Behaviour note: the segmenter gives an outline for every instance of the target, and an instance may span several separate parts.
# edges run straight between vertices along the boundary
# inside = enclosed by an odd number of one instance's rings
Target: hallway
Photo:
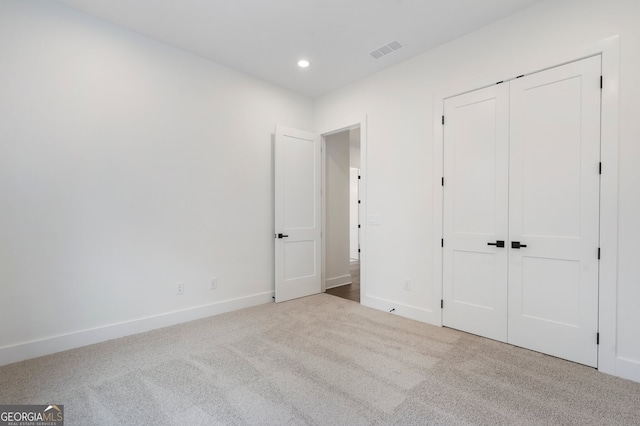
[[[360,265],[359,261],[351,262],[350,271],[352,279],[352,283],[350,284],[332,288],[327,290],[326,293],[335,296],[360,303]]]

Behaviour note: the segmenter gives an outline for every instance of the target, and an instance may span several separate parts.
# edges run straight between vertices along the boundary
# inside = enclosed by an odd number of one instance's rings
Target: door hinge
[[[600,341],[599,335],[599,331],[596,336],[596,344],[599,345],[599,339]]]
[[[358,179],[361,179],[361,177],[362,176],[358,175]]]
[[[504,81],[500,81],[496,83],[498,85],[504,83]]]
[[[361,204],[361,200],[358,200],[358,204]]]
[[[361,225],[359,223],[358,226],[359,230],[361,227]]]
[[[521,78],[525,76],[524,74],[522,75],[520,75],[515,78]]]
[[[444,247],[444,239],[441,239],[441,247]]]
[[[362,252],[361,251],[361,249],[358,249],[358,253]]]
[[[442,177],[441,180],[441,185],[444,186],[444,177]]]
[[[444,306],[444,302],[442,298],[441,300],[441,308],[442,310]]]
[[[603,89],[603,76],[600,76],[600,88]]]
[[[598,254],[597,257],[599,261],[601,257],[601,249],[599,246],[598,250]]]
[[[600,162],[599,165],[599,173],[601,176],[602,172],[602,162]]]
[[[442,125],[446,124],[445,123],[445,117],[443,114],[442,119]]]

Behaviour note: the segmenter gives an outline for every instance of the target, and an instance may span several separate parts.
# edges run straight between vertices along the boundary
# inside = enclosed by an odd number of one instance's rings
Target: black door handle
[[[494,243],[486,243],[490,246],[495,246],[499,248],[504,248],[505,246],[505,242],[501,240],[498,240]]]
[[[288,237],[289,236],[281,233],[280,232],[277,236],[277,238],[281,239],[284,238]]]
[[[511,248],[516,249],[525,248],[528,246],[517,241],[512,241],[511,244]]]

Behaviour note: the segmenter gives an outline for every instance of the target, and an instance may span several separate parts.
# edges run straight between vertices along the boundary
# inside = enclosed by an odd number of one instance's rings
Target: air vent
[[[390,54],[404,46],[397,41],[394,41],[377,49],[369,53],[374,59],[379,59],[384,56]]]

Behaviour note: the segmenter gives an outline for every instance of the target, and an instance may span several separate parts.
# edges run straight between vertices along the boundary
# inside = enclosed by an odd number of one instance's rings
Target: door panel
[[[447,326],[502,341],[507,341],[507,259],[508,253],[507,248],[487,245],[507,238],[508,222],[508,84],[501,84],[445,100],[444,155],[444,176],[445,180],[444,205],[443,297],[445,308],[443,312],[443,324]]]
[[[531,83],[525,80],[514,83],[514,119],[513,142],[518,148],[515,152],[521,154],[520,169],[515,171],[517,176],[522,176],[522,233],[527,235],[565,237],[578,237],[580,225],[580,192],[575,189],[580,186],[581,177],[582,75],[574,75],[569,78],[552,81],[558,78],[545,73],[530,78],[538,81]],[[552,75],[561,71],[553,70]]]
[[[468,252],[459,250],[453,252],[453,263],[452,267],[453,273],[452,285],[453,295],[452,299],[455,303],[464,304],[469,306],[491,310],[495,307],[495,297],[496,255],[491,253]]]
[[[316,256],[315,243],[312,239],[308,241],[284,241],[284,256],[285,260],[284,271],[284,280],[288,281],[310,277],[314,277],[317,273],[315,261]]]
[[[314,140],[292,136],[288,134],[281,138],[283,156],[282,160],[284,201],[284,226],[288,229],[314,228],[316,224],[315,205],[314,199],[315,173],[314,167],[308,166],[314,164],[316,144]]]
[[[522,316],[531,319],[551,322],[569,326],[577,327],[579,323],[580,306],[577,299],[571,296],[579,292],[580,274],[580,263],[574,260],[552,259],[524,257],[522,261]],[[554,295],[551,299],[548,295]]]
[[[320,272],[321,250],[320,192],[321,188],[320,171],[320,139],[318,135],[277,125],[275,140],[275,294],[276,303],[321,292],[321,276]],[[278,238],[279,233],[283,238]]]
[[[597,366],[597,350],[596,341],[598,309],[599,176],[598,169],[600,154],[600,57],[593,57],[514,80],[511,85],[511,101],[509,217],[509,241],[516,241],[527,246],[519,249],[509,247],[509,310],[508,341],[513,344],[592,366]]]

